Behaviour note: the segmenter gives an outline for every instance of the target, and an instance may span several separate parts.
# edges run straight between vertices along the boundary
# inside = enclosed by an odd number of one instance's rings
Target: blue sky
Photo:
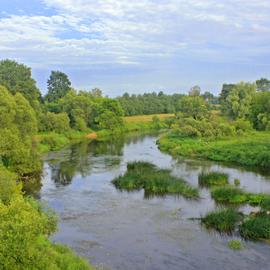
[[[88,90],[95,87],[100,87],[106,95],[113,96],[119,95],[126,91],[133,93],[162,90],[168,93],[176,92],[181,93],[187,92],[193,85],[200,85],[203,91],[209,91],[218,94],[223,82],[253,81],[261,77],[270,77],[270,0],[139,0],[135,1],[125,0],[2,0],[0,10],[0,59],[10,58],[26,64],[32,67],[33,75],[42,91],[46,93],[46,82],[51,70],[61,70],[68,74],[75,88]]]

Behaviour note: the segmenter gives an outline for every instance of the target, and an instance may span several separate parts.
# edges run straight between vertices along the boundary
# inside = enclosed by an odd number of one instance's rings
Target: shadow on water
[[[76,144],[61,151],[50,153],[44,157],[44,171],[42,181],[42,188],[36,186],[41,200],[45,201],[60,215],[60,222],[59,231],[54,235],[54,240],[69,245],[80,255],[85,257],[97,265],[103,265],[112,269],[168,269],[172,270],[187,269],[229,269],[270,269],[269,255],[270,251],[270,246],[262,243],[245,242],[246,248],[240,252],[231,251],[228,247],[228,242],[233,236],[224,236],[209,232],[202,227],[197,219],[189,220],[191,218],[198,218],[216,207],[215,203],[211,198],[209,190],[204,188],[200,189],[200,200],[187,200],[180,196],[147,196],[143,190],[131,193],[118,191],[110,181],[126,172],[128,162],[137,161],[145,161],[150,162],[162,169],[170,169],[174,175],[187,181],[193,186],[198,187],[198,174],[203,170],[224,172],[229,174],[231,184],[236,177],[241,180],[240,187],[253,192],[270,192],[270,177],[257,172],[213,162],[198,160],[174,159],[170,155],[160,152],[156,144],[157,134],[148,135],[132,134],[134,135],[116,139],[112,138],[110,142],[83,142]]]

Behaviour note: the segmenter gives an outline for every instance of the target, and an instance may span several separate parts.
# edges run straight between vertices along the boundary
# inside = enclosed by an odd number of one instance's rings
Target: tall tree
[[[261,92],[270,91],[270,80],[269,80],[265,78],[262,78],[256,81],[257,91],[263,91]]]
[[[200,120],[204,118],[208,118],[209,116],[209,105],[202,97],[198,96],[184,96],[180,101],[180,112],[182,112],[183,113],[185,117],[191,117],[195,119],[196,120]]]
[[[55,102],[65,96],[71,89],[71,83],[68,77],[65,73],[58,71],[52,71],[49,79],[47,83],[48,93],[45,99],[49,102]]]
[[[196,85],[192,87],[189,92],[189,96],[200,96],[201,89],[200,86]]]
[[[245,119],[246,118],[250,115],[251,103],[256,91],[256,86],[257,85],[249,83],[241,82],[234,86],[232,90],[226,99],[227,104],[227,108],[226,113],[234,119],[241,118]]]
[[[39,90],[36,85],[36,81],[32,78],[31,69],[25,65],[17,63],[16,61],[8,60],[2,60],[0,63],[0,85],[5,86],[8,91],[14,95],[19,92],[29,101],[30,105],[36,109],[39,105],[39,101],[41,100],[41,95]]]

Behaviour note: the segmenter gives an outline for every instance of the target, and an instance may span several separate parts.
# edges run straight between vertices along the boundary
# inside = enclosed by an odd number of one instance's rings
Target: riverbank
[[[44,133],[40,133],[35,136],[35,142],[37,143],[39,152],[42,153],[46,153],[50,151],[56,151],[61,149],[69,145],[78,141],[87,140],[91,140],[106,141],[114,137],[118,137],[124,134],[132,132],[144,132],[156,130],[159,130],[166,127],[165,120],[173,116],[173,114],[157,114],[155,115],[146,115],[126,117],[123,118],[124,125],[122,130],[110,131],[112,130],[88,130],[83,132],[74,130],[71,130],[63,133],[49,132]]]
[[[162,137],[157,142],[161,150],[169,153],[175,156],[181,156],[219,161],[232,163],[244,166],[255,167],[265,170],[270,170],[270,132],[258,132],[254,131],[242,135],[220,139],[210,140],[207,138],[182,138],[172,133],[168,133]]]

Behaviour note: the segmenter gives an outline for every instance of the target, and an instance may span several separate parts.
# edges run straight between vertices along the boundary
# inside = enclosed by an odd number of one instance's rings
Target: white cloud
[[[176,57],[203,59],[209,58],[210,61],[226,61],[230,58],[242,60],[254,56],[254,51],[258,55],[266,53],[265,48],[270,40],[267,34],[270,28],[269,18],[270,4],[268,0],[177,0],[140,0],[136,1],[124,0],[77,0],[75,4],[74,0],[43,0],[45,5],[55,10],[56,15],[30,16],[10,15],[0,19],[0,57],[10,56],[29,57],[34,64],[42,62],[46,65],[53,63],[67,65],[67,64],[88,65],[112,63],[126,65],[140,64],[145,65],[149,60],[168,59]]]

